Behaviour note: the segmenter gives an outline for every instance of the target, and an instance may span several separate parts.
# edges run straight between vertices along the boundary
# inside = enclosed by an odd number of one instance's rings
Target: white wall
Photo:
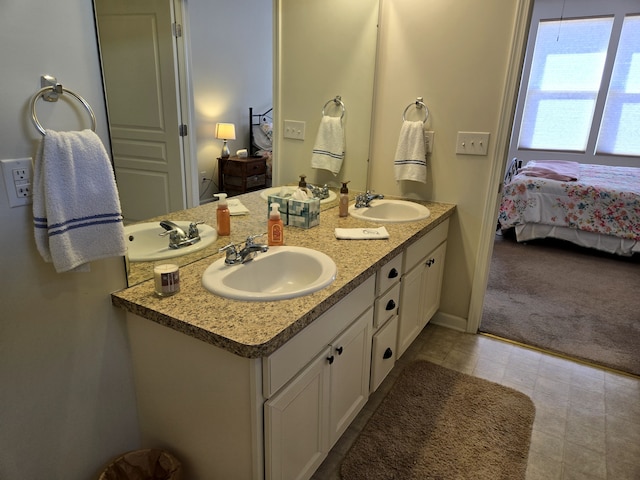
[[[139,438],[130,360],[122,312],[110,305],[110,292],[125,287],[126,281],[122,257],[94,262],[89,273],[56,274],[52,266],[43,262],[35,248],[30,207],[9,208],[4,183],[0,181],[0,249],[2,274],[0,280],[0,475],[3,480],[45,479],[84,480],[95,477],[103,464],[119,453],[138,447]],[[28,101],[40,87],[40,74],[54,74],[64,86],[82,95],[95,109],[101,138],[107,139],[105,113],[90,0],[62,0],[53,5],[33,1],[3,1],[0,22],[0,63],[3,73],[0,115],[0,159],[31,157],[41,137],[29,119]],[[38,101],[38,117],[45,127],[59,130],[85,128],[90,124],[78,125],[79,120],[89,121],[83,109],[72,115],[75,99],[66,104],[64,100],[50,105]]]
[[[193,93],[196,125],[195,131],[198,172],[205,171],[208,178],[213,177],[217,183],[217,160],[222,150],[222,140],[214,139],[215,123],[220,122],[234,123],[236,127],[236,139],[227,142],[232,155],[239,149],[249,148],[249,107],[253,107],[256,114],[273,107],[273,51],[272,31],[273,11],[272,2],[260,0],[238,0],[214,3],[210,0],[188,0],[187,4],[188,16],[188,30],[190,37]],[[213,188],[202,189],[201,203],[212,199]]]
[[[371,158],[371,189],[383,193],[457,204],[457,214],[451,222],[440,316],[451,318],[458,327],[466,328],[472,292],[472,283],[482,256],[478,249],[481,239],[482,223],[494,212],[484,203],[491,189],[491,172],[496,162],[504,161],[496,156],[496,134],[500,124],[500,117],[518,0],[383,0],[374,110],[375,114]],[[428,181],[426,185],[413,182],[394,182],[393,161],[404,108],[421,95],[431,112],[427,128],[436,132],[433,151],[428,161]],[[492,133],[487,156],[466,156],[454,154],[457,131],[488,132]]]

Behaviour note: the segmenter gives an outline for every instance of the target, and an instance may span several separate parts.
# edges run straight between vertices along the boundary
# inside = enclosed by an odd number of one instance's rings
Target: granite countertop
[[[298,298],[267,302],[242,301],[226,299],[210,293],[201,285],[201,277],[207,267],[222,256],[217,250],[231,242],[243,242],[249,235],[266,232],[267,204],[258,191],[234,197],[250,210],[250,215],[231,216],[231,237],[219,237],[206,253],[199,252],[191,263],[185,264],[185,259],[181,257],[180,279],[181,291],[173,296],[162,298],[154,295],[154,280],[144,280],[130,287],[112,294],[113,305],[243,357],[254,358],[268,356],[371,276],[381,266],[411,244],[451,216],[455,210],[455,205],[420,201],[432,211],[428,219],[410,223],[384,224],[391,237],[386,240],[336,240],[334,228],[361,228],[379,225],[349,217],[339,218],[337,207],[323,209],[320,215],[320,225],[309,229],[285,226],[285,245],[309,247],[322,252],[333,258],[338,268],[336,279],[331,285],[317,292]],[[197,219],[215,227],[216,204],[212,203],[169,215],[172,220]],[[149,270],[145,278],[153,277]]]

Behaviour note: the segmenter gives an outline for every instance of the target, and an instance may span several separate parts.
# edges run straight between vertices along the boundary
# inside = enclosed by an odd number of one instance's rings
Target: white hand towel
[[[379,227],[377,228],[335,228],[335,235],[337,239],[365,240],[378,239],[389,239],[389,234],[385,227]]]
[[[57,272],[76,271],[87,271],[89,261],[115,256],[124,256],[126,250],[120,203],[110,159],[99,137],[91,130],[76,132],[59,132],[47,129],[34,163],[33,194],[33,210],[35,239],[38,250],[46,262],[52,262]]]
[[[231,216],[235,216],[249,214],[250,212],[246,206],[239,200],[236,199],[227,200],[229,212]]]
[[[339,174],[344,158],[344,147],[345,143],[344,138],[344,131],[341,118],[339,117],[323,116],[318,131],[312,154],[312,158],[311,167],[319,169],[325,169],[330,171],[335,175]]]
[[[427,172],[426,163],[426,151],[423,121],[408,121],[404,120],[402,125],[397,146],[394,163],[395,181],[406,180],[416,181],[426,183]]]

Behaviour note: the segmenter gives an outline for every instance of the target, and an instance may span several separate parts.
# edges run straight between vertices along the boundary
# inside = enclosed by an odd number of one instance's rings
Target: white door
[[[173,33],[174,18],[171,0],[96,0],[96,8],[115,170],[125,222],[138,221],[186,208],[182,139],[176,56],[176,38]]]

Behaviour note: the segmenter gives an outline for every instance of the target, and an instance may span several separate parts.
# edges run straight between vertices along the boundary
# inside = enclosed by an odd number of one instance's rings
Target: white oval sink
[[[355,218],[380,223],[397,223],[408,222],[426,219],[430,216],[430,210],[423,205],[411,201],[387,199],[376,199],[371,201],[369,207],[357,208],[353,204],[349,208],[349,214]]]
[[[268,200],[268,195],[277,195],[286,197],[292,195],[294,191],[299,187],[296,186],[283,186],[279,187],[272,187],[265,189],[261,191],[261,196],[264,200]],[[335,192],[329,189],[329,197],[325,199],[321,199],[319,203],[323,204],[331,202],[337,199],[337,196]]]
[[[269,301],[287,299],[303,296],[317,291],[331,284],[335,279],[337,268],[335,262],[325,254],[308,248],[291,246],[271,246],[267,252],[257,254],[254,259],[243,264],[227,265],[224,258],[219,259],[208,267],[203,274],[202,283],[207,290],[222,297],[239,300],[262,301]]]
[[[169,236],[158,236],[166,230],[161,227],[159,222],[144,222],[146,223],[135,224],[124,227],[125,235],[125,239],[129,261],[136,262],[162,260],[177,257],[199,251],[214,243],[217,238],[217,233],[215,229],[209,225],[203,224],[198,225],[201,240],[194,244],[176,249],[169,248]],[[190,221],[172,221],[186,232],[188,232]]]

